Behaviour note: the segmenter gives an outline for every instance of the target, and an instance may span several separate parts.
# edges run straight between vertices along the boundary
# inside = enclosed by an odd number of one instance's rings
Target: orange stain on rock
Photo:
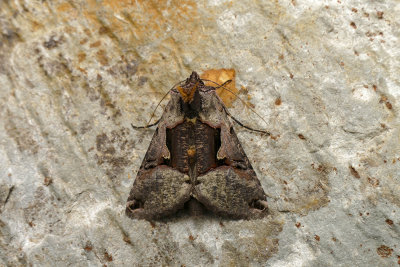
[[[72,10],[73,10],[73,7],[70,3],[66,2],[64,3],[63,3],[57,6],[56,10],[59,12],[68,12]]]
[[[32,30],[35,31],[40,30],[38,29],[43,29],[44,27],[44,25],[36,21],[32,21]]]
[[[159,43],[153,51],[158,51],[166,50],[166,53],[172,55],[180,50],[180,46],[184,45],[188,47],[197,45],[200,40],[208,37],[203,32],[202,23],[198,23],[197,6],[196,1],[190,0],[174,0],[168,1],[146,0],[103,0],[101,5],[95,0],[84,0],[85,9],[81,9],[72,5],[68,2],[60,4],[56,7],[57,15],[64,22],[68,22],[71,18],[82,17],[88,22],[89,27],[88,31],[106,36],[123,46],[127,45],[137,47],[151,43]],[[158,53],[148,55],[148,60],[144,65],[165,65],[167,61],[158,57],[154,58]],[[108,65],[109,61],[104,50],[101,50],[96,53],[97,60],[103,65]],[[174,40],[172,47],[165,44],[170,37],[170,32],[180,32],[180,40]],[[91,43],[91,47],[98,47],[100,42]],[[86,43],[88,39],[84,39],[79,42],[82,44]],[[32,28],[38,28],[35,24]]]
[[[101,64],[104,66],[104,65],[108,65],[108,58],[105,50],[100,50],[96,52],[97,59],[100,63]]]
[[[217,89],[217,93],[227,107],[231,107],[233,102],[236,98],[235,94],[239,93],[237,87],[236,89],[235,78],[236,73],[234,69],[211,69],[204,72],[201,76],[201,78],[213,81],[220,85],[229,80],[233,81],[229,83],[225,87],[231,91],[231,92],[222,88]],[[210,86],[217,87],[217,85],[211,82],[205,82],[205,84]],[[230,93],[233,92],[234,94]]]
[[[78,59],[79,63],[80,63],[86,59],[86,54],[84,52],[80,52],[78,55]]]
[[[181,51],[196,49],[200,43],[205,44],[209,38],[208,25],[216,20],[211,14],[206,17],[200,16],[198,10],[202,6],[193,0],[172,0],[168,1],[148,0],[104,0],[100,3],[96,0],[83,0],[80,6],[75,6],[68,3],[57,5],[57,16],[66,22],[72,17],[78,16],[80,21],[88,25],[88,30],[95,36],[86,38],[80,36],[81,44],[90,44],[99,40],[106,47],[107,55],[101,51],[95,55],[102,65],[109,65],[111,56],[119,53],[114,48],[113,52],[107,50],[110,42],[106,39],[110,39],[117,50],[129,48],[132,54],[136,54],[135,48],[151,46],[151,50],[145,55],[146,59],[142,64],[140,71],[144,74],[153,73],[152,69],[154,65],[161,69],[174,69],[180,66],[180,55]],[[235,96],[227,97],[223,96],[229,106]],[[206,13],[213,13],[212,8]]]
[[[101,41],[97,41],[95,42],[90,44],[91,49],[92,48],[95,47],[99,47],[101,45]]]
[[[57,6],[56,10],[59,15],[63,18],[63,21],[67,21],[71,19],[72,18],[76,18],[78,15],[79,11],[74,8],[70,3],[66,2]]]
[[[122,39],[128,42],[145,43],[152,41],[156,38],[164,37],[169,30],[174,29],[174,31],[185,31],[189,33],[187,29],[192,30],[201,26],[196,22],[197,14],[197,9],[196,2],[192,0],[187,0],[183,1],[177,0],[168,1],[146,0],[121,0],[117,1],[113,0],[104,0],[101,5],[97,4],[96,0],[86,0],[86,8],[83,14],[96,27],[100,27],[105,26],[111,29],[113,35],[119,39]],[[193,34],[194,39],[201,38],[197,34]],[[61,10],[68,9],[65,5]]]

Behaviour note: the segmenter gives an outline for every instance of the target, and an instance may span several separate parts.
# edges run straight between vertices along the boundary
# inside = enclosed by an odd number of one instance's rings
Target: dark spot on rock
[[[279,104],[280,106],[282,102],[280,97],[275,100],[275,105],[279,106]]]
[[[82,52],[77,55],[78,57],[78,62],[80,63],[86,59],[86,54],[83,52]]]
[[[288,73],[290,74],[290,78],[293,79],[294,75],[292,73]]]
[[[332,237],[332,241],[336,242],[338,240],[334,237]]]
[[[379,184],[379,180],[375,178],[371,177],[368,177],[367,179],[370,184],[375,187],[377,187]]]
[[[359,11],[355,8],[350,9],[353,11],[351,12],[357,13]]]
[[[142,76],[138,78],[140,79],[139,80],[138,85],[141,86],[145,84],[148,80],[148,78],[144,76]]]
[[[105,26],[101,26],[98,31],[98,32],[100,35],[105,34],[107,34],[111,32],[110,28]]]
[[[393,108],[391,103],[389,101],[387,96],[383,95],[382,95],[380,99],[379,103],[385,103],[385,104],[388,109],[392,109]]]
[[[102,152],[106,149],[102,148],[105,146],[107,139],[108,141],[107,135],[103,133],[103,134],[97,136],[96,139],[96,147],[98,151],[102,151]]]
[[[317,172],[325,173],[329,173],[330,168],[322,164],[320,164],[317,166],[313,163],[312,162],[311,166],[313,169],[319,171]]]
[[[355,23],[353,22],[351,22],[350,25],[351,26],[355,29],[357,29],[357,27]]]
[[[270,134],[270,138],[273,140],[277,140],[280,136],[281,135],[275,135],[277,136],[271,135]]]
[[[385,221],[388,225],[392,226],[393,225],[393,221],[390,219],[386,219]]]
[[[135,75],[138,69],[138,63],[135,61],[133,60],[129,62],[126,65],[126,73],[128,77]],[[144,82],[148,81],[146,77],[142,77],[146,80]]]
[[[373,86],[374,91],[377,91],[377,87],[374,83]]]
[[[106,250],[104,253],[104,257],[106,261],[111,262],[113,259],[111,254],[109,254]]]
[[[190,241],[194,241],[196,239],[191,235],[189,235],[189,239]]]
[[[222,223],[220,220],[219,225],[222,227],[224,227],[223,221]]]
[[[381,11],[377,11],[377,18],[379,19],[383,19],[383,14],[385,13]]]
[[[132,244],[130,239],[125,233],[123,236],[123,241],[127,243],[128,244]]]
[[[101,49],[96,52],[96,55],[98,61],[99,61],[101,65],[106,66],[104,65],[108,65],[108,59],[106,51],[103,49]]]
[[[298,222],[294,225],[298,228],[302,225],[300,224],[302,223]]]
[[[314,236],[314,237],[316,241],[320,241],[320,237],[317,235]]]
[[[93,247],[92,246],[88,244],[88,245],[85,246],[84,249],[87,253],[88,252],[92,251]]]
[[[43,42],[43,46],[48,49],[52,49],[57,47],[58,46],[62,43],[63,43],[64,39],[63,36],[60,37],[56,39],[55,35],[51,36],[49,40]]]
[[[26,127],[20,118],[14,116],[9,112],[8,114],[9,118],[5,125],[5,129],[8,135],[14,140],[18,147],[19,151],[23,152],[27,151],[33,154],[37,154],[39,150],[39,146],[35,139],[34,140],[33,128],[22,128]]]
[[[16,41],[22,40],[19,34],[16,30],[8,28],[7,28],[2,31],[1,36],[4,38],[5,44],[11,45]]]
[[[298,137],[303,140],[306,139],[304,136],[305,135],[299,134],[298,133]]]
[[[96,137],[96,146],[97,152],[95,156],[99,165],[103,165],[105,167],[107,175],[111,178],[115,177],[122,172],[127,165],[129,165],[130,161],[129,159],[134,147],[134,141],[130,141],[126,138],[129,130],[126,127],[121,129],[112,131],[109,135],[105,134],[101,134]]]
[[[91,124],[89,120],[84,120],[80,125],[80,134],[82,135],[86,133],[87,132],[92,129]]]
[[[354,167],[350,165],[349,168],[350,172],[355,178],[359,179],[360,177],[359,173],[358,172]]]
[[[44,182],[43,182],[45,186],[49,186],[51,183],[52,185],[53,179],[49,177],[45,177],[44,180]]]
[[[389,247],[384,245],[382,245],[378,248],[377,249],[377,254],[383,258],[385,258],[391,256],[391,255],[393,251],[394,250]]]

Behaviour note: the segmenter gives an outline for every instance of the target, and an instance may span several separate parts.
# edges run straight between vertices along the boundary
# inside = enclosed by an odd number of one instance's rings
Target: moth
[[[167,105],[159,122],[132,187],[126,206],[126,215],[132,218],[152,220],[162,218],[173,214],[187,206],[200,207],[218,215],[239,219],[261,218],[267,214],[267,203],[264,191],[236,135],[225,106],[216,93],[216,87],[206,86],[195,71],[190,77],[170,91],[171,99]]]

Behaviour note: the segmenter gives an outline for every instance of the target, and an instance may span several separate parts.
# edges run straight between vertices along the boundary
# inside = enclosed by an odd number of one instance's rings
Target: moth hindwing
[[[259,218],[267,214],[267,207],[266,196],[256,175],[233,129],[224,105],[217,95],[214,87],[206,86],[195,71],[182,85],[170,90],[171,100],[167,105],[152,139],[127,200],[126,213],[130,218],[145,219],[158,219],[175,213],[184,207],[187,202],[191,206],[200,206],[216,214],[233,218]]]

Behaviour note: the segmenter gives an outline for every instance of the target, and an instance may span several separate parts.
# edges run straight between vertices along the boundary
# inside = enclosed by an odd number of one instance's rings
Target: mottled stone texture
[[[400,4],[397,0],[379,1],[354,0],[350,1],[228,1],[88,0],[52,1],[2,0],[0,8],[0,265],[19,266],[130,266],[134,265],[295,266],[397,266],[400,260],[400,66]],[[231,113],[250,126],[272,131],[272,139],[236,126],[236,132],[269,198],[270,216],[260,220],[234,221],[211,216],[195,217],[185,215],[154,223],[128,219],[124,213],[126,199],[154,130],[132,130],[128,124],[145,125],[157,103],[173,84],[187,77],[193,69],[200,72],[223,68],[236,75],[235,83],[238,96],[263,118],[265,123],[238,100],[232,103]],[[155,117],[159,117],[162,109],[157,110]]]

